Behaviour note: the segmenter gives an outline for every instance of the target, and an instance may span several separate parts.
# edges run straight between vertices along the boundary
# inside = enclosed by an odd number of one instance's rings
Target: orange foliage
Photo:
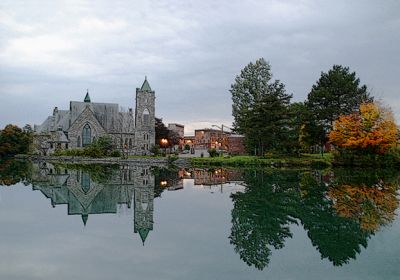
[[[360,111],[349,115],[341,115],[336,121],[334,125],[334,129],[330,132],[329,137],[330,142],[338,148],[345,148],[363,150],[373,153],[386,153],[388,150],[396,145],[398,131],[392,112],[388,109],[382,107],[375,103],[365,103],[360,106]]]
[[[332,187],[328,192],[329,197],[331,197],[334,203],[333,206],[340,216],[354,219],[359,221],[362,229],[366,230],[375,231],[381,226],[386,225],[393,221],[395,217],[395,212],[399,204],[397,197],[397,189],[395,184],[385,184],[381,183],[371,187],[364,185],[355,186],[347,185],[343,185],[336,187]]]

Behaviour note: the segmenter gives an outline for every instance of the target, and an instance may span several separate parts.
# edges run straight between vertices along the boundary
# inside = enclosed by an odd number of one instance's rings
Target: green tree
[[[288,126],[289,119],[288,112],[288,108],[292,95],[286,94],[285,87],[279,80],[271,81],[272,77],[271,68],[269,64],[262,57],[254,63],[249,63],[235,79],[235,83],[231,85],[230,91],[232,95],[232,112],[234,119],[234,130],[246,136],[246,145],[249,152],[261,155],[268,150],[282,150],[289,131]]]
[[[9,124],[4,129],[0,131],[0,159],[10,157],[14,155],[24,153],[28,153],[32,142],[32,133],[28,132],[24,132],[22,129],[17,126]]]
[[[320,78],[312,87],[311,91],[308,95],[306,103],[308,109],[310,118],[306,123],[303,133],[309,135],[308,142],[312,145],[320,144],[322,146],[328,141],[327,134],[331,131],[334,121],[341,115],[346,115],[358,110],[361,103],[374,101],[369,94],[365,85],[360,85],[360,81],[355,72],[350,72],[349,68],[339,65],[335,65],[326,73],[322,72]]]
[[[288,109],[289,121],[287,128],[288,128],[288,132],[287,137],[285,141],[286,147],[286,151],[290,153],[295,153],[300,154],[302,147],[300,140],[301,132],[303,126],[306,120],[306,115],[307,109],[304,103],[300,102],[296,102],[289,105]]]

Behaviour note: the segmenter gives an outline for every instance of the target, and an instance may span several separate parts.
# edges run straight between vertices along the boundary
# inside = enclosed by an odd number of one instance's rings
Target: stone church
[[[141,87],[136,89],[136,94],[135,111],[129,107],[127,111],[121,110],[118,104],[110,103],[101,103],[91,102],[89,92],[87,92],[83,102],[75,101],[70,101],[69,110],[60,110],[55,106],[52,115],[48,117],[41,125],[35,125],[34,130],[35,132],[38,151],[42,153],[51,154],[57,150],[81,148],[87,146],[99,137],[106,136],[110,136],[116,148],[131,155],[145,155],[150,154],[150,149],[155,143],[155,93],[151,88],[146,77]]]

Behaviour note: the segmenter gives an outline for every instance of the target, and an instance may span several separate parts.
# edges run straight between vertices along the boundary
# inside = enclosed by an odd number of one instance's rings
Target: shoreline
[[[96,158],[69,156],[50,156],[28,155],[16,155],[13,159],[22,160],[28,160],[34,162],[42,161],[63,163],[80,164],[124,164],[147,165],[165,167],[171,164],[180,167],[247,167],[260,167],[283,168],[326,168],[331,166],[330,160],[326,158],[301,157],[297,158],[292,157],[270,158],[265,158],[250,156],[240,156],[224,158],[223,157],[191,158],[178,158],[174,160],[164,157],[132,157],[125,159],[117,157]]]
[[[26,160],[34,162],[42,161],[62,163],[79,164],[131,164],[140,165],[163,166],[167,166],[171,163],[168,158],[152,157],[137,157],[129,158],[125,159],[117,157],[95,158],[84,157],[64,156],[48,156],[26,155],[16,155],[13,159],[20,160]],[[176,160],[171,164],[178,165],[183,165],[188,164],[188,160]]]

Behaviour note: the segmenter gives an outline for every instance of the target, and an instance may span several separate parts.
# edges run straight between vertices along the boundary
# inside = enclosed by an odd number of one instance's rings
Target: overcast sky
[[[322,71],[326,72],[335,64],[341,64],[356,72],[362,83],[367,85],[373,95],[392,107],[398,121],[400,117],[399,87],[400,83],[400,1],[246,1],[224,0],[180,1],[89,1],[73,0],[57,1],[53,0],[29,1],[2,0],[0,4],[0,127],[13,123],[21,126],[26,123],[39,124],[51,113],[53,108],[68,109],[70,100],[82,101],[88,87],[92,102],[113,102],[125,107],[134,107],[135,88],[140,87],[146,74],[156,96],[156,115],[163,118],[165,122],[178,122],[186,125],[186,134],[190,134],[194,129],[232,123],[230,86],[245,65],[261,57],[270,62],[274,78],[282,81],[295,101],[303,101]]]

